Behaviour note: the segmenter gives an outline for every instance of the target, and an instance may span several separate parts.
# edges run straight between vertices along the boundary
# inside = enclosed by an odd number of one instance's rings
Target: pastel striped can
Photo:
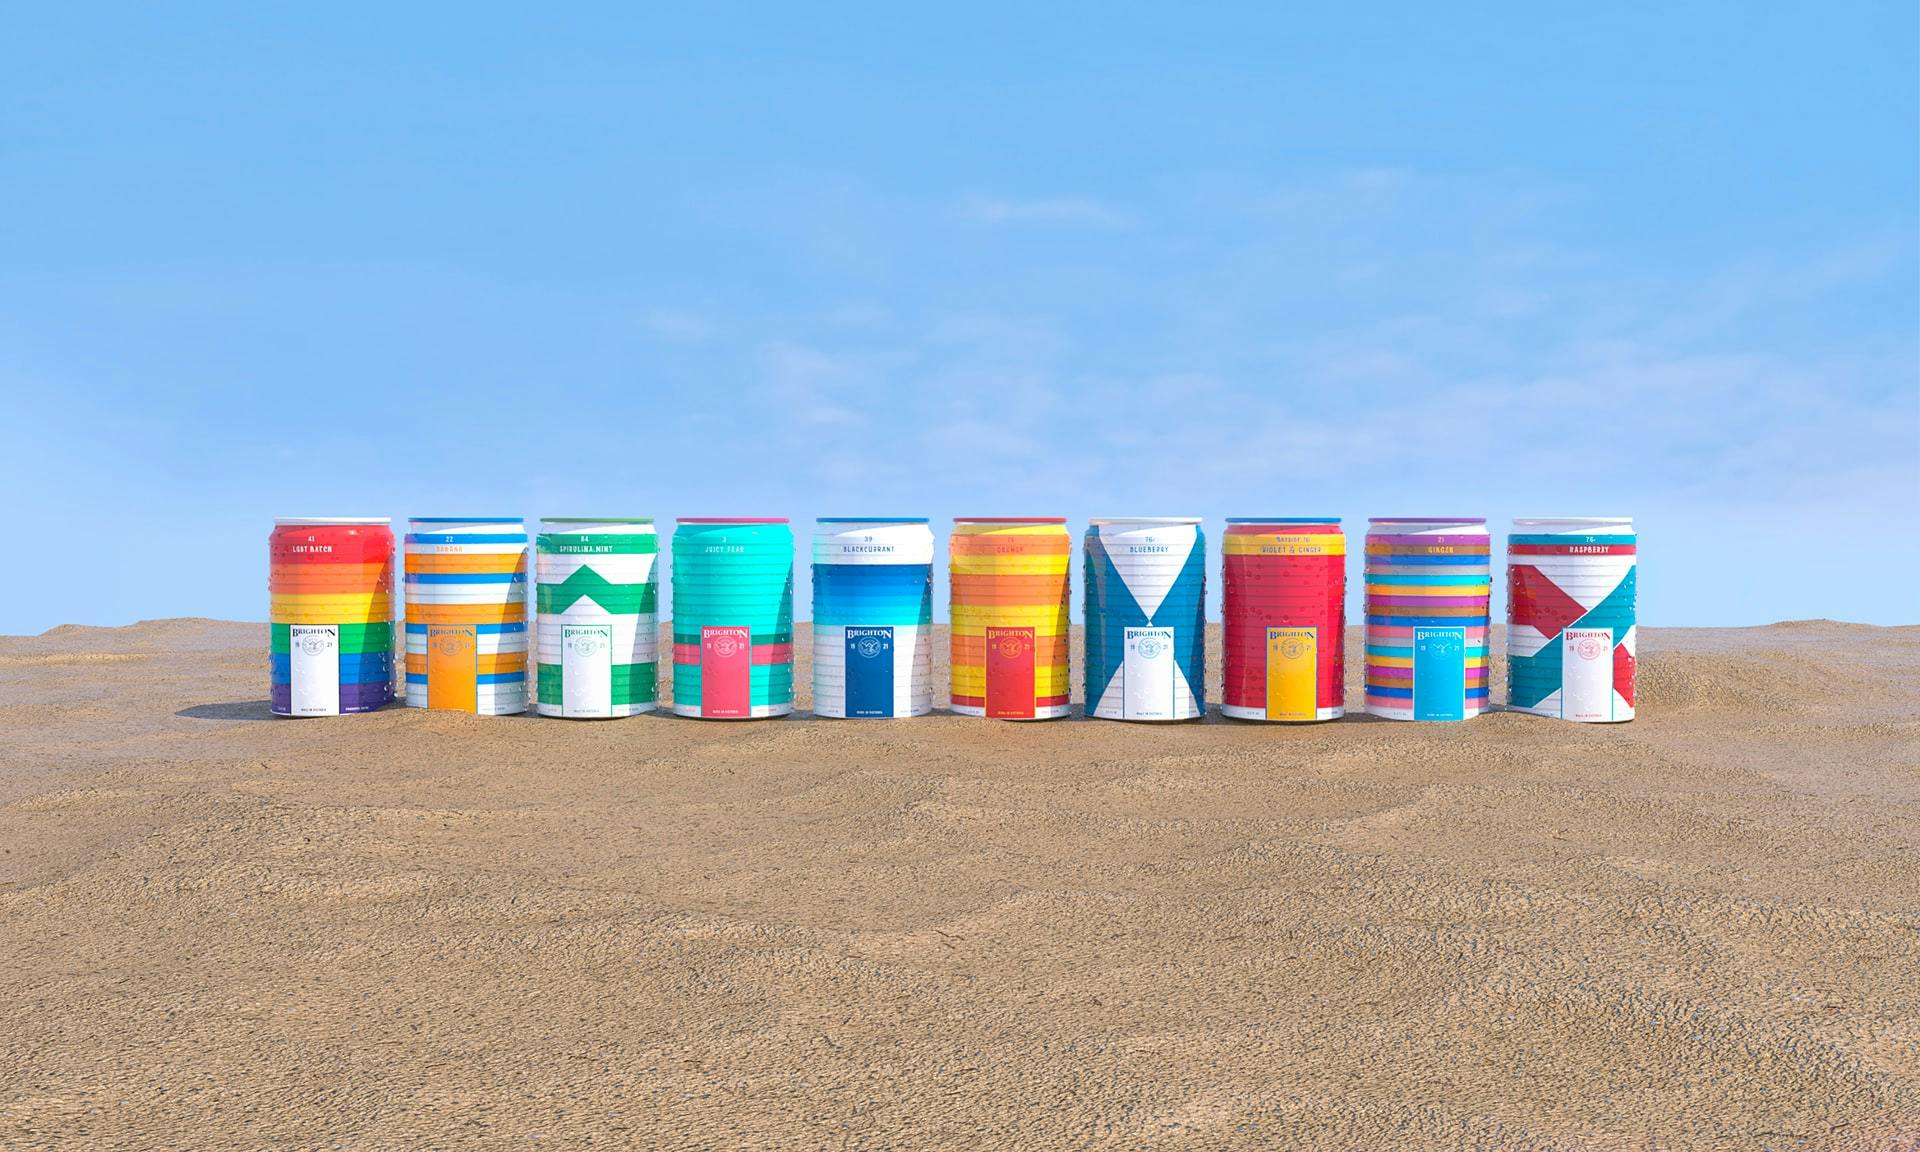
[[[1064,518],[1015,518],[983,517],[956,519],[950,541],[950,705],[957,714],[1014,720],[1054,719],[1070,712],[1070,573],[1072,542]]]
[[[836,718],[891,718],[925,715],[932,708],[932,568],[934,539],[926,517],[833,517],[818,519],[812,543],[813,643],[813,708],[815,715]]]
[[[529,538],[523,518],[514,517],[429,517],[412,519],[404,541],[406,606],[405,698],[407,706],[488,715],[518,714],[527,710],[529,697],[526,652]]]
[[[1483,518],[1375,518],[1370,520],[1365,555],[1365,684],[1367,713],[1391,719],[1423,721],[1460,721],[1479,715],[1489,708],[1490,538]]]
[[[682,518],[676,523],[672,558],[674,714],[709,719],[752,719],[788,715],[793,709],[793,629],[794,538],[784,518]]]
[[[657,534],[652,518],[546,518],[541,521],[535,552],[537,678],[535,708],[543,716],[584,719],[625,717],[651,711],[656,707],[658,634]]]
[[[1344,716],[1346,540],[1339,518],[1230,518],[1223,542],[1223,714],[1236,719],[1281,722],[1315,722]]]
[[[276,520],[269,541],[269,696],[274,715],[296,717],[328,716],[372,711],[392,702],[394,673],[394,537],[386,518],[301,517]]]
[[[1637,533],[1628,517],[1516,518],[1508,539],[1508,708],[1584,723],[1624,722],[1634,718],[1637,639]]]
[[[1085,535],[1083,569],[1086,612],[1084,669],[1086,714],[1097,718],[1142,721],[1189,720],[1205,715],[1205,537],[1198,517],[1093,518]]]

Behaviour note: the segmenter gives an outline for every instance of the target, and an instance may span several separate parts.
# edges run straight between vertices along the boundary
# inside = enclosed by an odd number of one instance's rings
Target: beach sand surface
[[[303,722],[268,716],[264,625],[171,620],[0,639],[0,1149],[578,1148],[1920,1149],[1920,630],[1809,622],[1750,629],[1643,631],[1638,721],[1597,727],[1501,713],[1453,726],[1357,719],[1313,726],[987,722],[940,713],[909,721],[482,718],[407,710]]]

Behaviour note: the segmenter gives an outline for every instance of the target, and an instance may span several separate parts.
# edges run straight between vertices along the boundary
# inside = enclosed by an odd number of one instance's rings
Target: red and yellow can
[[[950,541],[951,609],[951,707],[955,713],[999,719],[1050,719],[1068,715],[1070,696],[1069,616],[1072,543],[1064,518],[957,518]]]

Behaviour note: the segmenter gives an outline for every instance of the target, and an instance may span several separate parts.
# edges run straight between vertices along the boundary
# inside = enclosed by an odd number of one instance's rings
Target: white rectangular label
[[[1129,719],[1173,719],[1175,715],[1175,681],[1174,634],[1171,628],[1126,628],[1124,640],[1123,691],[1123,717]]]
[[[562,624],[562,714],[569,718],[605,718],[612,716],[612,627],[608,625],[588,625]]]
[[[1611,630],[1604,629],[1568,629],[1562,633],[1562,672],[1561,715],[1563,719],[1585,721],[1605,721],[1613,719],[1613,646]]]
[[[301,716],[324,716],[340,714],[340,650],[339,628],[334,625],[289,625],[291,714]]]

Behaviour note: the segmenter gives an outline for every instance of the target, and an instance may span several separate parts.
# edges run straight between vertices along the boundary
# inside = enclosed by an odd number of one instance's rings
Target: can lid
[[[816,522],[822,524],[900,523],[923,524],[931,522],[929,517],[898,516],[900,517],[818,517]]]
[[[592,524],[596,523],[617,524],[651,524],[655,522],[653,517],[541,517],[541,523],[552,524]]]
[[[383,517],[289,517],[276,518],[274,522],[276,526],[326,526],[391,525],[391,518]]]
[[[1341,524],[1341,517],[1303,517],[1277,516],[1275,517],[1230,517],[1225,520],[1229,524],[1314,524]]]
[[[679,517],[676,522],[680,524],[787,524],[789,518],[724,517]]]
[[[520,524],[524,522],[523,517],[474,517],[410,517],[410,523],[425,524],[458,523],[493,524]]]
[[[1485,524],[1486,517],[1470,517],[1466,516],[1450,517],[1392,517],[1369,517],[1369,523],[1379,524],[1383,523],[1392,524]]]
[[[959,524],[1066,524],[1066,517],[1013,517],[967,516],[965,517],[955,517],[954,523]]]
[[[1184,525],[1199,525],[1204,519],[1200,517],[1096,517],[1089,520],[1089,525],[1111,525],[1130,524],[1179,526]]]
[[[1633,518],[1622,516],[1603,516],[1601,517],[1564,517],[1516,518],[1511,522],[1517,527],[1543,527],[1557,525],[1584,527],[1630,525]]]

